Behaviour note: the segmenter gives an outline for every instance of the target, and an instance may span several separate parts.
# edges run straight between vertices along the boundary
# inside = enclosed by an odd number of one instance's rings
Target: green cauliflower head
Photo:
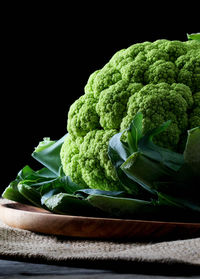
[[[199,42],[193,41],[184,42],[178,41],[158,40],[154,42],[138,43],[117,52],[103,68],[94,72],[90,77],[85,87],[85,93],[71,105],[68,115],[67,129],[69,133],[61,149],[61,158],[63,169],[66,175],[70,175],[73,181],[87,187],[105,190],[116,190],[120,189],[120,185],[114,169],[108,157],[107,152],[109,140],[114,134],[127,128],[137,112],[141,111],[144,117],[143,126],[145,132],[168,120],[173,122],[166,131],[155,138],[156,143],[173,150],[179,150],[188,129],[200,125],[200,46]]]

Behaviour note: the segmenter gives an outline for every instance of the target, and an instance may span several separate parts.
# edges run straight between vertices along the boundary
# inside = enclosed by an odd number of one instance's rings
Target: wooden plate
[[[0,205],[0,219],[9,226],[22,229],[40,233],[56,235],[64,235],[62,236],[96,239],[127,239],[148,240],[173,239],[193,237],[200,236],[200,223],[192,223],[170,222],[157,221],[135,220],[123,219],[105,218],[89,217],[53,214],[43,209],[35,207],[12,202]]]

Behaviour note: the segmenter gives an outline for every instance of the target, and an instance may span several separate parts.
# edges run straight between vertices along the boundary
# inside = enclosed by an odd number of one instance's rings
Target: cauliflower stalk
[[[166,121],[171,119],[171,124],[165,132],[155,137],[155,143],[175,151],[179,151],[187,134],[187,130],[200,125],[200,45],[198,41],[192,40],[187,42],[163,40],[158,40],[154,42],[138,43],[117,52],[103,68],[94,72],[90,77],[85,87],[85,93],[71,105],[68,115],[67,129],[69,133],[62,146],[60,155],[63,169],[66,175],[69,175],[73,181],[85,187],[94,188],[105,190],[117,190],[121,188],[116,172],[108,156],[107,150],[110,138],[115,134],[127,128],[136,114],[140,111],[143,115],[143,126],[144,132],[151,130]]]

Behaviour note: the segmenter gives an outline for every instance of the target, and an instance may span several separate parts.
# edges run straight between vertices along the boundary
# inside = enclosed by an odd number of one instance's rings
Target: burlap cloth
[[[1,222],[0,223],[0,258],[5,259],[15,259],[35,262],[61,264],[78,264],[78,263],[93,267],[101,263],[105,267],[115,266],[117,268],[123,268],[127,263],[134,267],[138,265],[152,264],[168,266],[190,266],[200,267],[200,238],[196,238],[183,240],[169,241],[149,243],[105,241],[97,240],[72,239],[65,237],[60,237],[40,234],[18,229],[11,228]]]

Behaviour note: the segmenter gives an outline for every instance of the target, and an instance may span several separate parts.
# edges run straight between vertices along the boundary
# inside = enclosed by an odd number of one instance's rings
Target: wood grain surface
[[[7,203],[0,206],[0,219],[9,226],[22,229],[46,234],[59,235],[82,238],[111,239],[138,239],[143,240],[148,239],[165,239],[169,238],[171,239],[200,236],[200,223],[187,223],[169,222],[155,221],[135,220],[121,219],[103,218],[89,217],[53,214],[48,211],[32,206],[11,202],[13,203]]]

